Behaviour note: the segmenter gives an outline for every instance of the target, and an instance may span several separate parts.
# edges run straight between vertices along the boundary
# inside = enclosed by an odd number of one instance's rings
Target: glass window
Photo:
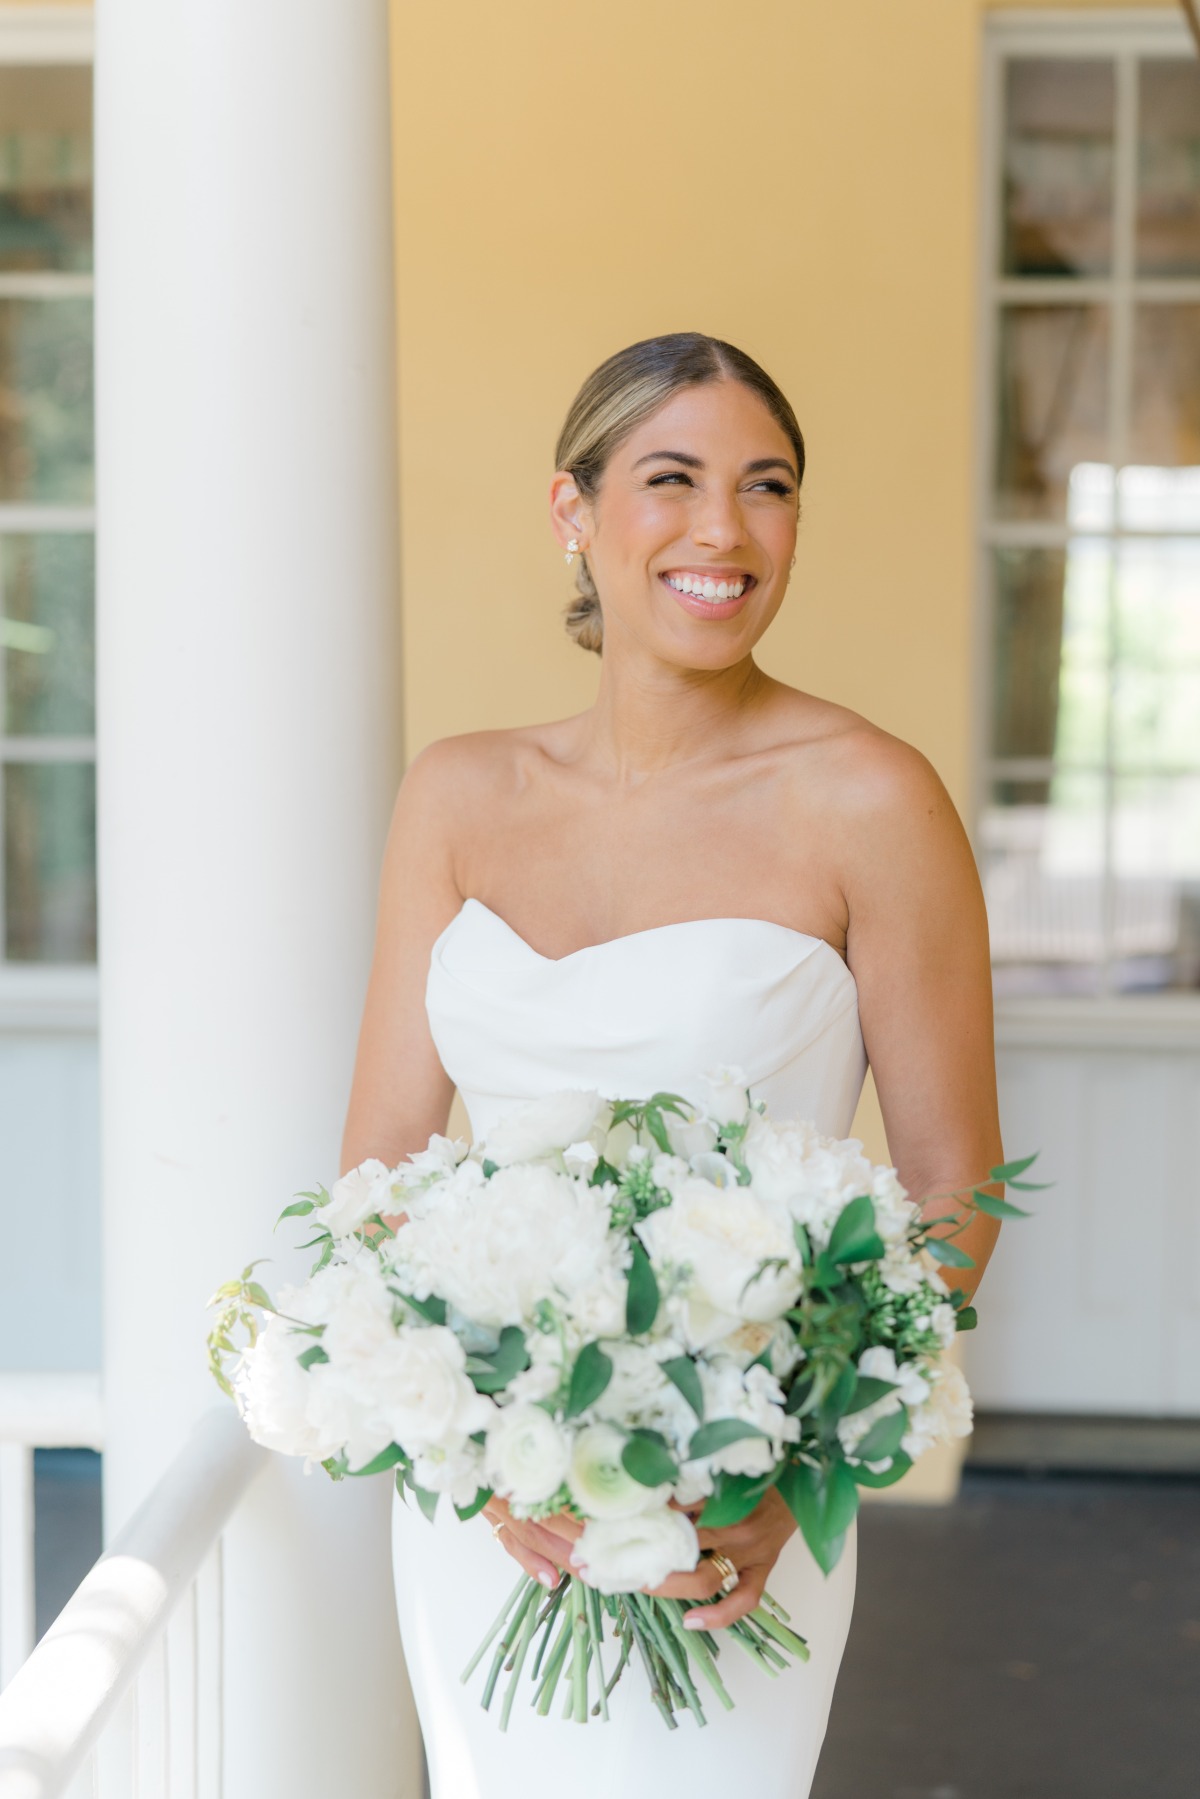
[[[990,624],[988,783],[979,834],[999,992],[1088,994],[1200,988],[1200,293],[1200,64],[1191,55],[1144,54],[1130,34],[1106,57],[1001,55],[1002,118],[993,155],[999,245],[987,298],[992,357],[990,458],[983,524]]]
[[[22,963],[87,963],[96,955],[94,605],[91,69],[71,66],[0,66],[0,923],[0,960]]]

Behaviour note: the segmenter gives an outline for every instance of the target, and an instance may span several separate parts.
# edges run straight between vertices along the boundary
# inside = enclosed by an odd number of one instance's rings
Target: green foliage
[[[585,1345],[579,1353],[572,1371],[564,1413],[566,1420],[577,1417],[599,1399],[609,1384],[613,1369],[612,1360],[604,1351],[599,1342],[593,1341]]]
[[[835,1221],[826,1252],[830,1261],[839,1266],[879,1259],[886,1253],[886,1246],[876,1230],[874,1207],[871,1197],[865,1194],[852,1199],[842,1210]]]
[[[843,1409],[844,1415],[851,1415],[865,1409],[896,1390],[895,1384],[874,1377],[858,1376],[848,1402]]]
[[[768,1435],[761,1428],[748,1422],[731,1418],[724,1418],[701,1425],[691,1438],[687,1452],[687,1459],[691,1460],[713,1454],[739,1441],[753,1438],[764,1439]]]
[[[476,1493],[474,1499],[465,1506],[459,1506],[455,1503],[455,1510],[460,1521],[466,1522],[478,1514],[493,1496],[493,1488],[481,1487]]]
[[[974,1258],[944,1237],[929,1237],[925,1243],[925,1248],[935,1261],[947,1266],[957,1268],[970,1268],[976,1266]]]
[[[874,1489],[886,1488],[896,1483],[908,1472],[912,1465],[911,1459],[903,1451],[898,1451],[893,1458],[889,1468],[881,1472],[875,1472],[858,1463],[851,1467],[851,1472],[857,1485]]]
[[[969,1331],[975,1329],[978,1323],[978,1316],[974,1306],[961,1306],[956,1313],[956,1329],[960,1332]]]
[[[699,1420],[703,1420],[704,1412],[703,1390],[698,1370],[691,1358],[685,1355],[664,1361],[660,1364],[661,1370],[683,1396]]]
[[[654,1324],[659,1305],[659,1293],[658,1284],[648,1255],[639,1241],[634,1239],[631,1264],[628,1273],[626,1309],[626,1328],[629,1334],[635,1336],[648,1332]]]
[[[829,1574],[840,1558],[846,1533],[857,1512],[858,1498],[856,1483],[844,1461],[838,1460],[819,1468],[805,1462],[788,1462],[780,1473],[777,1485],[796,1521],[815,1560],[824,1573]]]
[[[887,1460],[899,1451],[901,1441],[908,1427],[909,1417],[907,1407],[902,1404],[897,1410],[875,1421],[855,1449],[855,1456],[862,1462]]]
[[[622,1463],[627,1473],[642,1486],[655,1487],[673,1481],[678,1475],[678,1464],[670,1452],[663,1436],[658,1432],[646,1429],[636,1429],[631,1434],[622,1451]]]
[[[754,1510],[777,1480],[778,1470],[772,1470],[769,1474],[762,1476],[751,1476],[721,1472],[715,1479],[713,1492],[706,1502],[700,1516],[699,1522],[702,1528],[725,1528],[740,1522]]]
[[[318,1341],[312,1345],[297,1358],[298,1364],[307,1371],[315,1365],[329,1362],[328,1354]]]
[[[489,1354],[467,1358],[467,1371],[477,1391],[485,1395],[502,1391],[516,1375],[529,1366],[529,1356],[524,1333],[516,1326],[508,1326],[501,1330],[498,1347]]]
[[[393,1443],[386,1447],[361,1468],[348,1470],[351,1475],[357,1478],[373,1475],[393,1468],[399,1465],[407,1467],[409,1458],[400,1445]]]
[[[435,1325],[444,1325],[446,1320],[446,1302],[433,1295],[421,1301],[410,1294],[401,1294],[402,1299],[407,1306],[427,1323]]]

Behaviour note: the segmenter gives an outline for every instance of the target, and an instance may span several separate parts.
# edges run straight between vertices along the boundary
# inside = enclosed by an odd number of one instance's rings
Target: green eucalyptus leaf
[[[628,1273],[626,1312],[626,1328],[629,1334],[635,1336],[648,1332],[655,1322],[659,1305],[659,1291],[657,1281],[648,1255],[641,1243],[635,1240],[633,1244],[632,1260]]]
[[[776,1481],[778,1469],[764,1476],[751,1476],[722,1473],[717,1476],[713,1493],[706,1502],[699,1518],[701,1528],[727,1528],[742,1521],[755,1509]]]
[[[599,1342],[593,1341],[584,1346],[577,1357],[572,1371],[567,1400],[563,1418],[570,1419],[578,1416],[598,1400],[609,1384],[613,1369],[612,1359],[604,1352]]]
[[[689,1460],[714,1454],[736,1442],[753,1438],[764,1439],[768,1434],[754,1424],[731,1418],[723,1418],[701,1425],[691,1438],[687,1452]]]
[[[354,1477],[363,1477],[386,1471],[399,1465],[407,1465],[409,1459],[406,1453],[400,1445],[393,1443],[386,1447],[361,1468],[347,1471]]]
[[[1035,1152],[1029,1156],[1002,1164],[989,1170],[989,1176],[991,1180],[1001,1182],[1008,1182],[1021,1175],[1033,1164],[1040,1152]]]
[[[1020,1217],[1028,1217],[1029,1213],[1005,1200],[985,1193],[980,1190],[975,1190],[972,1195],[973,1203],[978,1210],[990,1216],[999,1218]]]
[[[944,1237],[929,1237],[924,1246],[935,1261],[947,1266],[958,1268],[970,1268],[976,1266],[974,1258]]]
[[[697,1366],[688,1355],[668,1359],[660,1364],[661,1370],[683,1396],[699,1420],[703,1420],[704,1412],[703,1391]]]
[[[956,1329],[961,1332],[976,1329],[978,1322],[978,1316],[974,1306],[961,1306],[956,1313]]]
[[[298,1365],[307,1370],[315,1365],[329,1362],[330,1358],[320,1343],[314,1343],[297,1358]]]
[[[489,1488],[480,1488],[471,1502],[466,1507],[461,1507],[455,1504],[455,1510],[460,1520],[466,1522],[478,1514],[493,1496],[493,1490]]]
[[[873,1489],[881,1489],[893,1485],[905,1475],[912,1466],[912,1460],[903,1452],[899,1450],[893,1458],[890,1468],[881,1472],[875,1472],[861,1465],[856,1465],[850,1470],[857,1485]]]
[[[864,1193],[851,1200],[842,1210],[834,1223],[826,1253],[832,1262],[841,1265],[878,1259],[886,1253],[886,1246],[876,1230],[873,1200]]]
[[[857,1459],[863,1462],[886,1460],[897,1453],[909,1422],[907,1406],[901,1405],[897,1410],[876,1421],[855,1448],[854,1453]]]
[[[865,1409],[896,1390],[896,1385],[876,1377],[858,1376],[849,1403],[844,1407],[843,1415],[851,1415]]]
[[[667,1448],[665,1440],[660,1433],[650,1430],[639,1429],[632,1432],[622,1452],[622,1465],[630,1477],[645,1487],[657,1487],[672,1481],[678,1476],[678,1464]]]

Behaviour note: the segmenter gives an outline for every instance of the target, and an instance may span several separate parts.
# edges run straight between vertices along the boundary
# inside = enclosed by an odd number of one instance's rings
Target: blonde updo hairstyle
[[[680,332],[643,340],[612,355],[589,375],[571,405],[556,445],[555,468],[571,473],[583,499],[594,502],[607,462],[623,439],[679,390],[724,379],[737,380],[759,396],[788,438],[796,455],[798,480],[803,478],[805,459],[803,436],[791,405],[772,378],[744,352],[725,341],[698,333]],[[567,634],[585,649],[601,654],[603,642],[603,620],[600,600],[585,556],[580,554],[576,576],[576,596],[564,611]]]

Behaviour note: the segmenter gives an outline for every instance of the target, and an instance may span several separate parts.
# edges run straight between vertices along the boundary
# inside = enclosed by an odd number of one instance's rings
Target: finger
[[[685,1628],[710,1630],[725,1628],[754,1609],[760,1602],[768,1568],[760,1565],[739,1570],[739,1582],[732,1592],[712,1605],[685,1614],[682,1621]]]
[[[533,1578],[548,1589],[555,1587],[560,1577],[560,1572],[556,1565],[539,1554],[520,1539],[511,1525],[505,1525],[495,1532],[497,1540],[511,1557]]]
[[[710,1560],[702,1559],[693,1572],[672,1574],[659,1586],[650,1590],[654,1596],[692,1600],[711,1597],[720,1591],[722,1576]]]
[[[529,1520],[510,1520],[510,1526],[527,1547],[561,1568],[567,1565],[572,1544],[570,1540],[547,1529],[540,1523]]]

